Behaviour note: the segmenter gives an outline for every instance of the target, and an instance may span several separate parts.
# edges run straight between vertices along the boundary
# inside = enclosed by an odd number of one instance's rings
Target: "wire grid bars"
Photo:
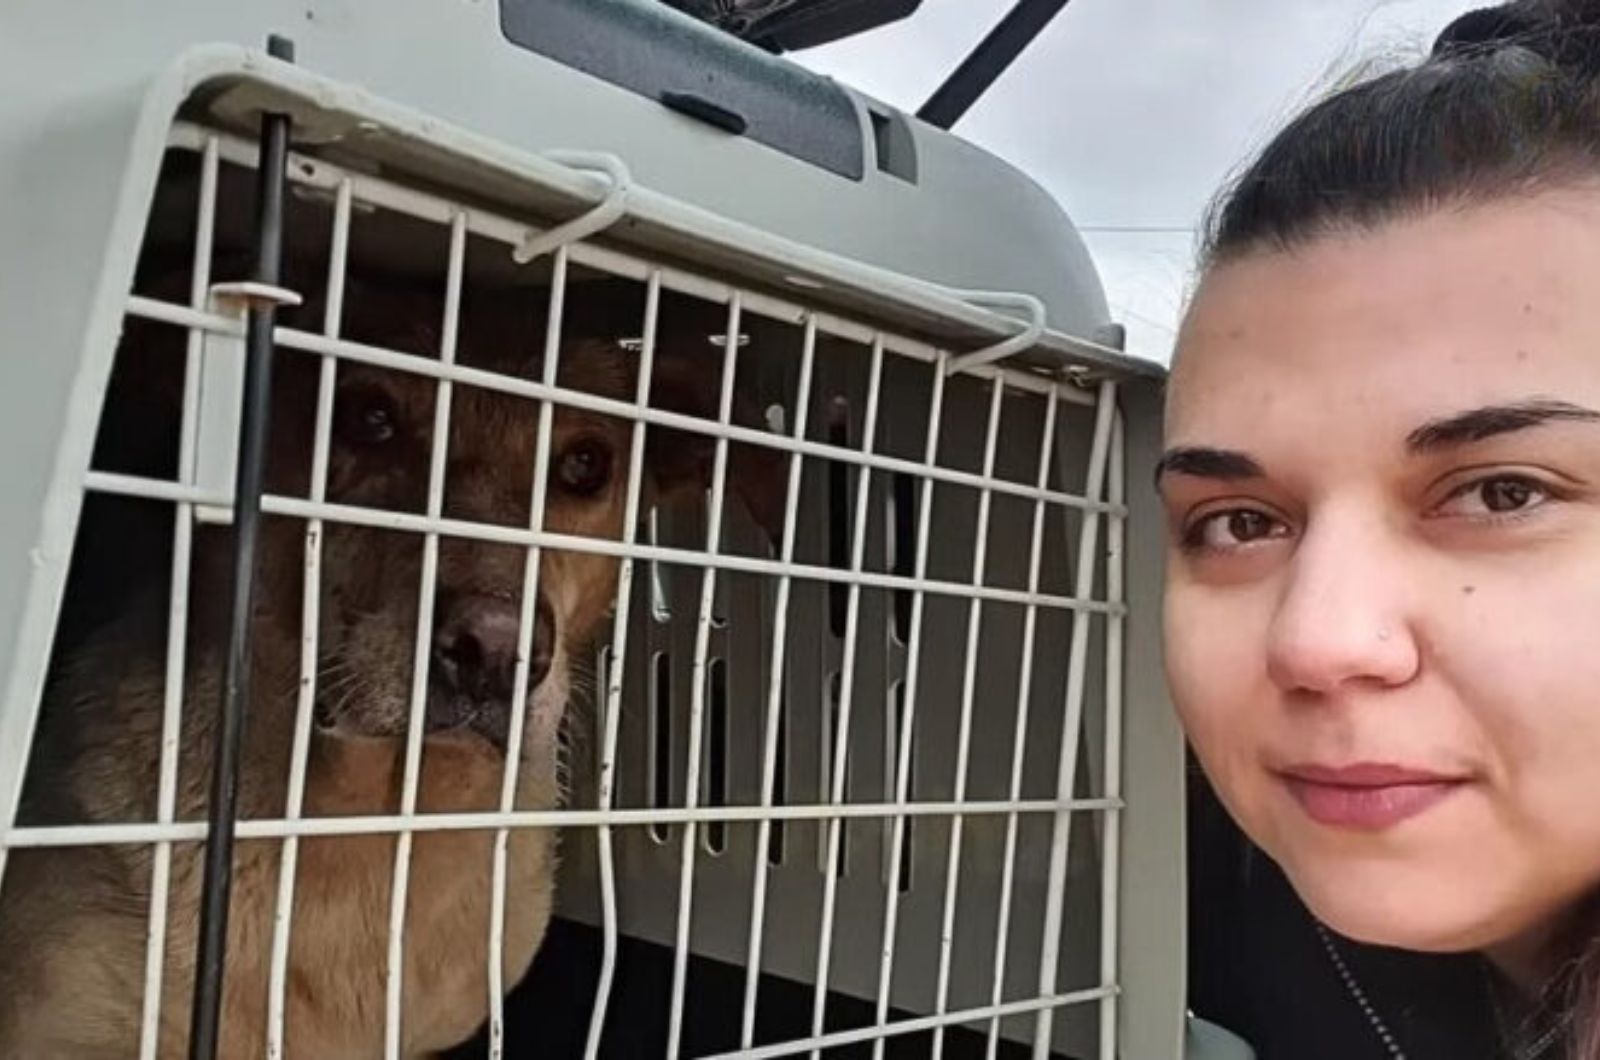
[[[488,882],[475,959],[483,973],[468,1026],[487,1016],[487,1054],[512,1055],[506,997],[522,967],[507,960],[509,906],[529,884],[513,840],[562,830],[561,911],[599,926],[602,947],[583,1055],[600,1056],[631,1004],[616,993],[620,935],[652,940],[671,949],[665,1020],[652,1033],[662,1055],[846,1055],[912,1041],[937,1057],[957,1042],[993,1057],[1015,1042],[1115,1057],[1124,489],[1121,427],[1113,382],[1089,387],[991,367],[951,374],[951,355],[923,342],[585,241],[545,247],[533,264],[510,267],[512,253],[543,234],[521,222],[398,183],[296,155],[289,178],[325,226],[318,320],[278,328],[278,357],[313,365],[304,488],[267,495],[262,510],[294,525],[302,542],[293,721],[280,811],[241,820],[237,835],[272,847],[269,930],[260,949],[229,956],[262,965],[262,1047],[269,1057],[294,1052],[293,957],[309,842],[377,836],[386,843],[379,1039],[390,1058],[424,1047],[406,963],[418,845],[446,833],[489,836],[482,861],[457,867]],[[186,297],[132,296],[129,320],[183,330],[180,432],[171,476],[91,469],[87,491],[160,503],[172,509],[156,793],[149,818],[12,826],[0,851],[120,845],[150,850],[137,1049],[143,1058],[171,1054],[162,1015],[188,987],[172,965],[177,857],[206,831],[181,811],[183,724],[193,707],[191,586],[199,525],[224,518],[230,502],[206,440],[219,413],[206,368],[242,336],[241,319],[216,298],[219,184],[255,162],[251,144],[182,124],[172,146],[198,163]],[[405,677],[395,805],[364,814],[313,812],[306,797],[334,675],[324,665],[329,540],[344,526],[404,535],[421,546],[415,579],[384,587],[415,598]],[[516,550],[514,670],[492,806],[441,812],[423,806],[431,700],[452,550],[465,546]],[[345,371],[389,372],[427,385],[430,429],[417,509],[363,503],[329,490],[341,474],[337,393]],[[414,349],[344,335],[353,231],[390,222],[437,251],[432,326]],[[526,403],[531,452],[518,525],[451,510],[453,418],[481,391]],[[587,557],[605,568],[593,680],[569,659],[570,761],[523,760],[554,683],[536,673],[541,598],[578,594],[556,557]],[[462,362],[457,342],[475,285],[500,282],[520,268],[537,275],[538,355],[521,374]],[[565,464],[564,411],[618,421],[616,520],[600,529],[551,525]],[[632,367],[610,391],[562,382],[577,353],[568,294],[606,277],[635,288],[611,354]],[[699,957],[738,965],[743,986],[718,1002],[727,1026],[703,1042],[688,1027]],[[693,336],[701,402],[674,408],[654,392],[671,317]],[[684,504],[651,475],[651,439],[664,433],[701,457]],[[527,799],[528,772],[544,769],[571,786],[566,801]],[[802,1012],[771,1014],[775,981],[808,984]]]

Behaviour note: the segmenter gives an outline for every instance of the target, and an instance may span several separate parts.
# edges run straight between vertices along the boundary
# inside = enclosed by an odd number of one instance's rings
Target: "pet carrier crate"
[[[341,921],[302,922],[312,844],[367,838],[383,844],[384,882],[367,910],[385,942],[362,973],[377,985],[368,1055],[409,1055],[418,1014],[404,968],[423,845],[459,831],[492,839],[463,871],[493,892],[473,932],[481,975],[460,1056],[899,1055],[1178,1058],[1184,1043],[1183,755],[1163,687],[1157,614],[1163,531],[1148,477],[1158,447],[1159,371],[1121,353],[1091,259],[1062,210],[1026,177],[959,138],[649,0],[426,0],[62,5],[22,0],[0,12],[0,422],[10,457],[0,462],[0,874],[15,893],[25,866],[67,851],[112,850],[141,868],[119,907],[138,951],[122,975],[27,994],[31,1013],[126,1001],[129,1055],[163,1056],[217,1033],[224,981],[247,983],[267,1056],[295,1054],[296,947]],[[505,748],[522,747],[543,598],[589,592],[550,557],[604,559],[592,657],[569,659],[558,802],[519,803],[516,752],[485,809],[432,812],[421,793],[433,685],[445,557],[460,544],[519,550],[515,672]],[[304,794],[328,703],[318,647],[337,611],[324,586],[345,577],[322,553],[349,526],[414,541],[422,575],[380,587],[413,602],[393,805],[368,814],[319,811]],[[39,751],[67,680],[93,690],[124,596],[153,585],[162,599],[148,713],[92,723],[140,794],[93,813],[74,797],[56,817],[30,817],[29,793],[73,789],[83,764]],[[432,432],[414,510],[340,495],[334,386],[355,371],[385,371],[427,388]],[[450,514],[451,445],[480,393],[528,403],[533,430],[521,524]],[[621,422],[619,521],[606,533],[554,530],[550,456],[568,413]],[[520,987],[499,957],[521,878],[507,868],[508,841],[558,831],[554,918]],[[296,593],[295,670],[282,687],[195,677],[202,643],[224,643],[240,676],[270,635],[261,600],[287,586]],[[487,298],[530,308],[528,372],[503,374],[457,361],[456,336]],[[284,804],[269,814],[231,813],[230,781],[259,748],[237,742],[266,708],[285,712]],[[275,492],[269,470],[287,409],[262,367],[310,366],[300,486]],[[709,384],[703,408],[658,405],[649,381],[671,333]],[[705,478],[673,507],[645,485],[644,455],[663,432]],[[595,349],[566,342],[583,328],[632,383],[603,395],[558,378]],[[179,765],[200,710],[220,733],[205,812],[186,811],[210,781]],[[386,285],[397,291],[367,335],[349,334],[340,305]],[[264,566],[258,538],[287,523],[305,546],[289,573]],[[228,907],[266,895],[270,912],[255,940],[224,929]],[[212,862],[198,910],[178,897],[207,837]],[[201,540],[227,540],[232,575],[200,570]],[[213,630],[192,585],[234,588]],[[159,514],[138,524],[95,523],[112,501]],[[407,348],[390,325],[413,312],[430,326]],[[145,375],[144,335],[177,352]],[[242,877],[245,849],[271,849],[263,875]]]

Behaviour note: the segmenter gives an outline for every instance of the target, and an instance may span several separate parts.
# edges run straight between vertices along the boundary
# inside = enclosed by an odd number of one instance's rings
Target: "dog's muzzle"
[[[506,746],[518,659],[519,604],[508,597],[476,593],[454,595],[441,599],[434,634],[425,727],[429,733],[471,728],[502,749]],[[542,591],[536,606],[526,684],[530,695],[542,683],[550,671],[556,634],[553,611]]]

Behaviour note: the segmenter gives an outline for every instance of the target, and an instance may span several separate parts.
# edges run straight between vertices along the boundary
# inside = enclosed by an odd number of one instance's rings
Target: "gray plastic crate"
[[[112,4],[11,3],[0,21],[0,420],[18,458],[0,462],[8,515],[0,523],[0,852],[36,845],[172,841],[193,831],[166,821],[24,829],[13,825],[85,492],[155,497],[200,522],[230,518],[240,343],[229,303],[203,284],[187,304],[130,292],[140,251],[193,252],[194,188],[161,181],[163,161],[217,169],[218,199],[198,204],[216,230],[210,281],[230,281],[220,252],[247,244],[253,137],[263,109],[292,116],[290,247],[326,261],[344,215],[362,229],[347,268],[442,277],[453,223],[473,245],[461,283],[548,293],[553,272],[620,279],[739,316],[741,378],[768,412],[764,442],[799,460],[792,557],[774,553],[736,508],[713,555],[705,509],[648,519],[614,551],[633,573],[625,651],[603,650],[592,710],[581,710],[571,797],[543,823],[562,826],[561,913],[620,935],[745,968],[745,990],[728,999],[728,1024],[744,1032],[764,974],[815,986],[828,948],[825,989],[866,1000],[878,1016],[819,1043],[840,1047],[959,1027],[1076,1056],[1179,1057],[1184,1029],[1182,750],[1162,689],[1157,613],[1163,531],[1147,483],[1157,446],[1158,372],[1119,353],[1094,268],[1069,221],[1041,189],[988,154],[843,87],[828,86],[858,124],[859,172],[737,134],[513,43],[493,2],[177,4],[150,13]],[[189,328],[200,350],[194,471],[160,482],[111,475],[89,459],[120,331],[129,317]],[[353,352],[307,331],[279,332],[279,348],[348,361]],[[271,32],[295,38],[297,64],[275,62],[258,49]],[[795,443],[797,386],[810,362],[807,432]],[[736,1036],[774,1055],[806,1053],[812,1043]],[[268,498],[268,510],[305,518],[317,509]],[[774,630],[783,625],[785,668],[773,679]],[[262,824],[268,836],[300,834],[287,820]],[[712,609],[700,612],[704,580],[713,569]]]

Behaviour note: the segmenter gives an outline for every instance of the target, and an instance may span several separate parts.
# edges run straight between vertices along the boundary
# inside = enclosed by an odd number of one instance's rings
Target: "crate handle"
[[[1028,316],[1024,327],[1014,335],[988,346],[951,358],[947,367],[947,374],[952,374],[991,364],[1029,349],[1039,340],[1045,328],[1046,310],[1041,300],[1030,294],[1015,292],[957,291],[956,296],[969,303],[990,310],[1019,309]]]
[[[552,228],[531,233],[511,253],[517,264],[524,264],[563,245],[586,238],[610,226],[624,214],[633,180],[629,169],[619,157],[610,153],[558,149],[545,152],[544,157],[567,167],[602,177],[609,184],[604,197],[586,212]]]

